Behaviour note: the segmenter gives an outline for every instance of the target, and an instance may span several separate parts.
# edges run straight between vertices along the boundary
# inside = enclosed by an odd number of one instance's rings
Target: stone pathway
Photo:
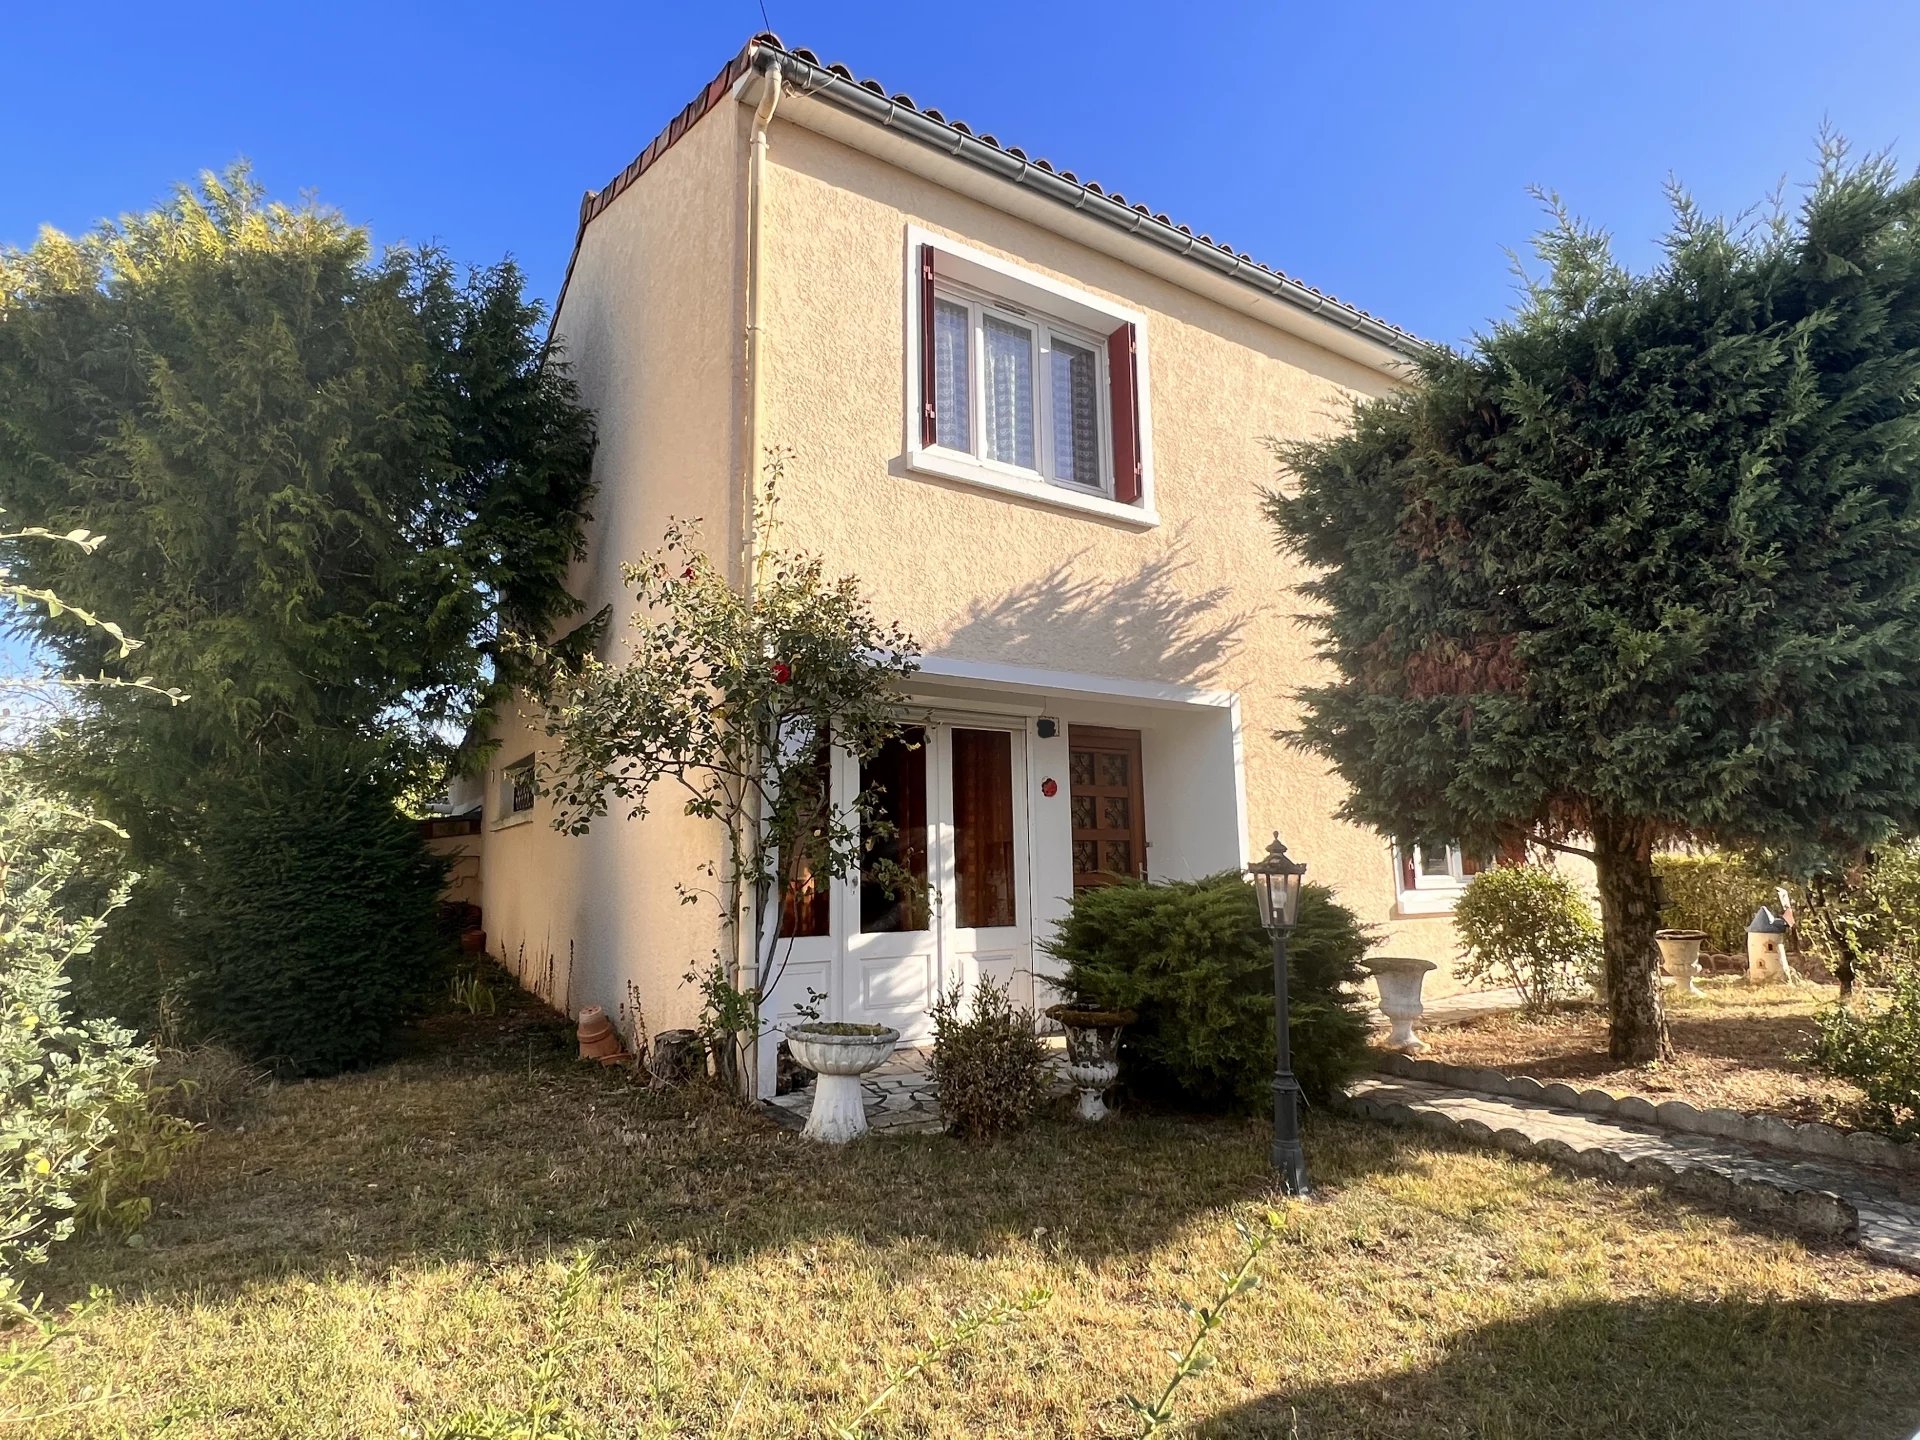
[[[1605,1178],[1663,1185],[1692,1196],[1741,1208],[1827,1237],[1852,1239],[1868,1257],[1920,1274],[1920,1188],[1896,1174],[1702,1135],[1683,1133],[1546,1104],[1398,1077],[1372,1076],[1348,1087],[1346,1106],[1360,1114],[1441,1131],[1507,1151],[1554,1159]]]
[[[878,1134],[937,1133],[944,1127],[930,1070],[931,1051],[925,1048],[901,1047],[879,1067],[861,1077],[870,1132]],[[814,1090],[811,1084],[804,1089],[780,1096],[766,1103],[772,1108],[774,1120],[789,1129],[803,1129],[811,1112]]]
[[[870,1132],[881,1135],[938,1133],[944,1126],[930,1069],[931,1048],[901,1047],[882,1065],[861,1078]],[[814,1093],[812,1084],[804,1089],[774,1098],[764,1104],[776,1124],[795,1130],[803,1129],[810,1114]],[[1068,1094],[1072,1088],[1059,1067],[1064,1061],[1064,1051],[1057,1040],[1049,1046],[1055,1050],[1054,1069],[1048,1088],[1055,1094]]]

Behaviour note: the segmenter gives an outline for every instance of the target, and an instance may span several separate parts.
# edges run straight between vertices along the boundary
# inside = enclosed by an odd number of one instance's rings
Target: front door
[[[1138,731],[1076,725],[1069,729],[1069,764],[1073,883],[1076,891],[1117,882],[1122,879],[1147,877],[1147,862],[1142,792],[1141,741]]]
[[[846,777],[874,795],[877,824],[867,842],[868,863],[860,876],[845,882],[842,912],[848,922],[834,1009],[847,1021],[893,1025],[911,1045],[931,1039],[927,1011],[942,992],[957,983],[970,989],[984,973],[1009,986],[1020,1004],[1031,1004],[1031,958],[1026,846],[1024,724],[980,722],[914,727]]]

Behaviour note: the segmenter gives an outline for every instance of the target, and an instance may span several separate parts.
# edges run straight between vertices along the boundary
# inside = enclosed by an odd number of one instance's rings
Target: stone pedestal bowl
[[[814,1099],[804,1134],[829,1144],[843,1144],[868,1131],[860,1076],[880,1066],[890,1057],[900,1038],[900,1031],[886,1026],[822,1022],[810,1022],[787,1027],[784,1032],[793,1058],[817,1075]]]

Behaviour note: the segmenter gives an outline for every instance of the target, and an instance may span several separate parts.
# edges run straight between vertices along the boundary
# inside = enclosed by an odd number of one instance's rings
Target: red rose
[[[682,581],[690,581],[694,579],[695,574],[693,566],[689,565],[683,569],[681,576]]]
[[[790,683],[792,678],[792,669],[786,662],[776,661],[771,668],[772,675],[777,684],[786,685]]]

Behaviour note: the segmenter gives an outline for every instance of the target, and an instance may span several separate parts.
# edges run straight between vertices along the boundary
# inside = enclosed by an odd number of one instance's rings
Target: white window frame
[[[1013,305],[963,283],[936,278],[935,300],[965,307],[968,313],[969,429],[967,449],[960,451],[936,442],[926,450],[954,462],[977,464],[1021,481],[1039,481],[1112,501],[1114,476],[1111,425],[1111,391],[1105,340],[1084,329]],[[1033,383],[1035,466],[1031,468],[987,457],[987,360],[984,323],[991,316],[1028,331]],[[1051,364],[1056,336],[1090,352],[1094,358],[1097,429],[1096,482],[1084,482],[1054,474],[1054,432],[1057,421],[1053,405]]]
[[[1143,529],[1160,524],[1154,501],[1147,317],[919,226],[906,227],[904,278],[905,388],[905,468],[911,473],[1005,494]],[[969,452],[923,443],[921,246],[931,246],[941,257],[935,280],[935,296],[969,306]],[[985,353],[983,322],[986,313],[995,313],[1034,332],[1036,468],[1030,469],[983,458]],[[1055,332],[1095,353],[1102,480],[1097,486],[1052,478],[1051,335]],[[1138,445],[1141,459],[1140,500],[1129,504],[1113,498],[1114,450],[1106,336],[1126,324],[1134,326]]]
[[[514,791],[516,778],[524,773],[531,776],[535,773],[537,754],[531,752],[523,758],[500,767],[495,793],[498,809],[490,828],[496,830],[532,822],[538,802],[537,787],[531,804],[524,810],[514,809]]]
[[[1393,846],[1390,853],[1399,912],[1408,915],[1449,913],[1471,877],[1465,873],[1463,851],[1457,843],[1449,842],[1446,846],[1447,875],[1426,875],[1423,862],[1426,857],[1425,847],[1416,844],[1409,849]],[[1414,883],[1411,889],[1405,887],[1404,876],[1410,860]]]

